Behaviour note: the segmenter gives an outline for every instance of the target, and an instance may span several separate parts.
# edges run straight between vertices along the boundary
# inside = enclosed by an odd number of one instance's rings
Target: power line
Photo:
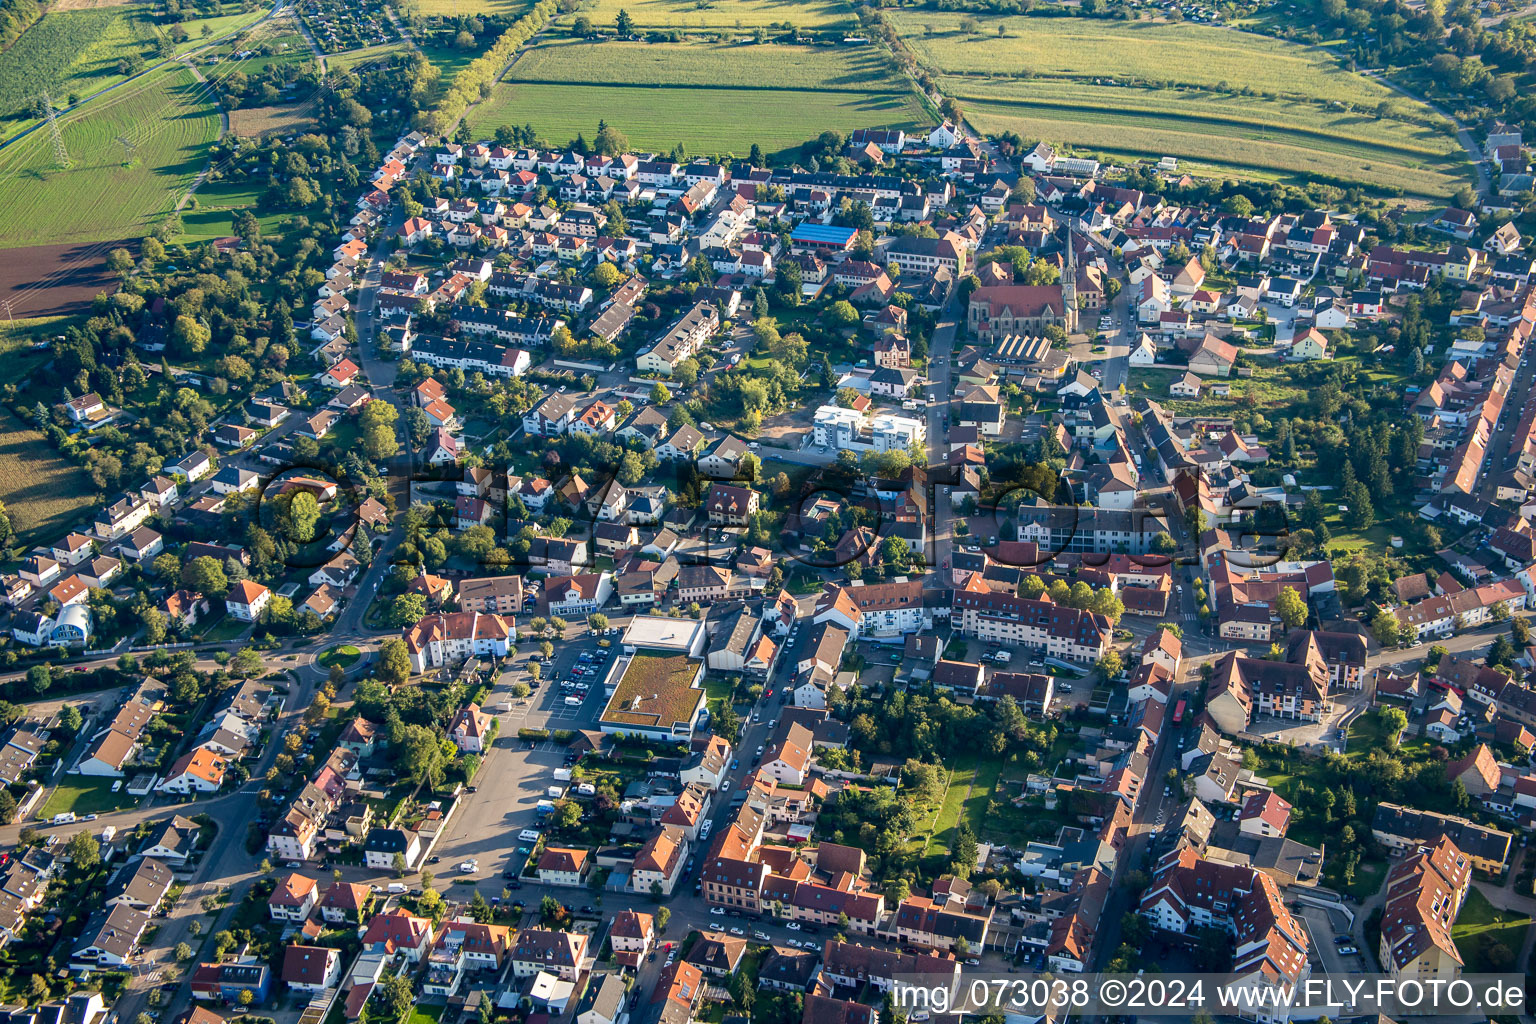
[[[42,95],[45,111],[45,115],[53,146],[56,163],[63,168],[69,169],[72,165],[63,141],[61,131],[57,122],[55,110],[49,94],[45,91]]]
[[[135,148],[134,143],[123,135],[117,135],[117,140],[122,146],[124,150],[124,164],[131,164],[134,156]]]

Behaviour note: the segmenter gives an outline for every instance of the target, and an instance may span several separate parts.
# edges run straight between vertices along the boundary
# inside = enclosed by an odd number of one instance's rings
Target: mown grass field
[[[770,45],[583,43],[553,41],[535,47],[516,62],[507,80],[497,85],[491,99],[471,111],[471,129],[484,136],[499,126],[529,124],[556,146],[582,133],[591,138],[602,120],[624,132],[635,147],[666,150],[681,142],[691,154],[746,154],[754,142],[770,155],[805,141],[830,128],[912,127],[928,120],[917,95],[880,63],[874,49],[838,50]]]
[[[1420,197],[1444,197],[1466,181],[1466,161],[1447,124],[1426,108],[1338,65],[1326,52],[1253,35],[1201,26],[1110,22],[1071,18],[981,18],[975,36],[960,31],[961,15],[932,12],[897,12],[890,16],[920,60],[943,72],[942,91],[960,100],[970,120],[985,132],[1012,131],[1111,159],[1177,156],[1194,171],[1252,178],[1369,183]]]
[[[349,69],[376,61],[390,58],[405,51],[405,43],[399,41],[325,56],[328,68]]]
[[[286,213],[259,213],[260,196],[257,191],[233,184],[205,183],[196,192],[197,208],[185,208],[182,214],[183,232],[174,241],[190,244],[228,236],[234,234],[234,218],[240,211],[253,210],[265,240],[280,234],[288,218]]]
[[[286,133],[313,125],[313,119],[308,115],[312,105],[305,103],[292,103],[230,110],[229,115],[230,129],[234,134],[247,137],[259,137],[272,133]]]
[[[82,470],[58,456],[49,442],[38,432],[22,422],[7,410],[0,410],[0,501],[4,502],[14,530],[22,542],[29,544],[58,534],[95,499],[94,487]]]
[[[688,31],[750,30],[756,27],[788,22],[801,29],[823,29],[835,26],[855,27],[857,23],[852,6],[840,0],[678,0],[591,0],[579,9],[597,25],[612,25],[620,9],[626,10],[639,29],[673,28]],[[424,0],[428,3],[452,2],[450,0]]]
[[[0,222],[7,226],[0,234],[0,249],[47,243],[74,243],[142,236],[153,223],[168,214],[204,164],[207,146],[217,135],[221,123],[210,97],[210,87],[196,83],[186,69],[149,74],[61,119],[62,138],[73,165],[67,169],[57,167],[47,132],[37,131],[0,150]],[[133,146],[133,159],[127,163],[120,137]]]

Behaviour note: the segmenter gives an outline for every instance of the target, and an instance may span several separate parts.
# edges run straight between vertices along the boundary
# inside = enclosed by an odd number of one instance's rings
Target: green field
[[[0,55],[0,138],[10,136],[34,122],[33,103],[46,90],[57,110],[125,80],[117,65],[122,59],[138,57],[151,67],[159,60],[155,47],[167,28],[154,22],[150,5],[135,3],[115,6],[49,12]],[[208,39],[230,33],[265,16],[265,6],[244,12],[230,5],[226,12],[179,23],[189,37],[175,48],[181,54],[207,45]]]
[[[1133,23],[1074,18],[981,18],[976,36],[960,31],[963,14],[897,11],[889,17],[920,59],[950,74],[1012,75],[1023,71],[1041,78],[1072,78],[1116,84],[1190,85],[1208,89],[1244,88],[1259,94],[1348,103],[1373,108],[1384,100],[1400,111],[1429,112],[1367,77],[1343,70],[1330,54],[1263,36],[1189,24]],[[998,23],[1005,24],[1006,38],[995,35]]]
[[[327,67],[333,69],[348,69],[379,60],[387,59],[406,50],[405,44],[399,41],[325,56]]]
[[[59,456],[42,434],[19,421],[8,410],[0,410],[0,496],[18,538],[26,544],[58,535],[96,500],[94,487],[84,471]]]
[[[437,16],[453,18],[470,15],[499,15],[514,19],[529,9],[533,4],[527,0],[406,0],[395,6],[402,17],[420,16],[429,17]]]
[[[957,13],[903,12],[890,17],[921,61],[941,72],[942,92],[959,100],[973,125],[986,132],[1015,131],[1029,141],[1041,139],[1111,159],[1176,156],[1193,171],[1263,179],[1362,181],[1424,197],[1446,196],[1465,181],[1465,158],[1445,122],[1424,107],[1359,74],[1346,71],[1325,52],[1259,36],[1202,26],[1109,22],[1070,18],[978,19],[978,34],[963,34]]]
[[[234,235],[234,217],[238,212],[257,207],[260,199],[259,192],[239,184],[205,184],[196,191],[197,208],[185,208],[182,214],[183,231],[173,241],[191,244]],[[265,240],[280,234],[288,219],[288,213],[257,213],[256,218]]]
[[[0,55],[0,118],[10,122],[0,136],[32,120],[30,108],[33,100],[43,91],[49,92],[57,109],[66,106],[71,95],[81,97],[122,80],[116,65],[124,57],[148,55],[156,36],[144,5],[48,13]]]
[[[597,26],[612,26],[620,9],[627,11],[639,29],[674,28],[689,31],[748,29],[787,22],[801,29],[822,29],[834,26],[856,27],[857,22],[851,5],[837,0],[703,0],[591,0],[580,8]],[[450,0],[424,0],[428,3],[442,3]]]
[[[169,213],[206,161],[206,147],[217,135],[221,123],[206,86],[197,84],[186,69],[151,73],[61,119],[62,137],[73,166],[67,169],[57,168],[47,132],[36,132],[0,150],[0,223],[7,225],[0,237],[0,247],[87,242],[142,236],[152,224]],[[127,164],[121,138],[133,146],[133,160]]]
[[[884,65],[875,49],[838,50],[772,45],[597,43],[553,41],[536,46],[520,58],[489,100],[471,111],[471,128],[483,137],[502,125],[532,124],[542,137],[559,146],[579,133],[592,137],[603,120],[625,133],[635,148],[668,149],[680,142],[693,154],[745,154],[755,142],[768,154],[805,142],[828,128],[908,127],[927,122],[920,99]]]

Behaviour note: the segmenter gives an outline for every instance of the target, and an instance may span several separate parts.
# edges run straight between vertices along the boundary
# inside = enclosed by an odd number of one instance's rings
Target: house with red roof
[[[307,919],[317,903],[319,894],[318,884],[316,880],[295,872],[280,880],[268,900],[269,914],[273,920],[292,921],[302,921]]]
[[[418,917],[403,909],[397,908],[387,912],[373,915],[362,935],[362,946],[364,951],[398,952],[413,963],[419,963],[432,945],[433,927],[430,919]]]
[[[349,359],[343,358],[321,374],[319,379],[326,385],[335,389],[339,390],[355,383],[360,372],[360,367]]]
[[[1253,791],[1244,801],[1239,810],[1237,819],[1241,833],[1264,838],[1283,838],[1289,828],[1292,805],[1272,791]]]

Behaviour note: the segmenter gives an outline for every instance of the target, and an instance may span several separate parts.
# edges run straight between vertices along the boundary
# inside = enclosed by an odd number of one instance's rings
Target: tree
[[[750,1015],[755,999],[755,985],[748,971],[736,971],[732,975],[728,984],[728,988],[735,1007],[743,1013]]]
[[[1121,655],[1110,647],[1095,665],[1103,674],[1106,680],[1111,680],[1118,676],[1123,667]]]
[[[107,262],[109,270],[120,277],[126,278],[135,265],[134,256],[125,248],[119,247],[112,249],[108,256]]]
[[[1371,632],[1381,646],[1388,647],[1395,645],[1398,641],[1399,629],[1397,617],[1388,610],[1382,607],[1371,620]]]
[[[1308,615],[1308,608],[1306,602],[1294,587],[1285,587],[1280,592],[1277,599],[1277,610],[1286,629],[1290,630],[1299,628],[1306,622]]]
[[[634,31],[634,24],[632,18],[625,9],[621,9],[618,13],[615,24],[617,35],[622,39],[630,37]]]
[[[408,594],[397,595],[392,602],[389,617],[393,625],[404,627],[412,626],[425,617],[427,610],[424,596],[420,594]]]
[[[425,782],[434,788],[441,784],[445,770],[453,749],[452,743],[427,726],[412,724],[402,727],[400,743],[392,743],[396,758],[396,765],[412,783]]]
[[[397,975],[387,972],[387,978],[375,986],[370,1001],[379,1011],[376,1018],[372,1012],[368,1013],[370,1020],[377,1020],[391,1024],[402,1024],[411,1017],[415,1002],[415,996],[412,977],[408,974]]]
[[[48,691],[51,686],[51,669],[49,663],[31,666],[27,671],[26,677],[29,687],[33,693],[40,696]]]
[[[469,907],[471,916],[478,922],[482,924],[490,924],[493,918],[493,910],[478,889],[473,894]]]
[[[960,878],[967,879],[974,870],[978,852],[978,844],[975,836],[968,824],[962,823],[956,831],[956,836],[951,849],[951,871]]]
[[[178,942],[174,948],[173,953],[174,958],[179,962],[185,962],[191,960],[194,954],[190,945],[186,941]]]
[[[292,496],[287,512],[288,525],[286,533],[289,539],[297,543],[307,543],[314,540],[317,526],[321,517],[321,511],[314,495],[306,491],[299,491]]]
[[[234,675],[246,680],[258,675],[264,670],[264,662],[260,653],[250,647],[244,647],[235,653],[229,664],[229,669]]]
[[[80,831],[71,837],[66,847],[67,856],[77,871],[89,870],[100,862],[100,843],[89,831]]]
[[[590,274],[591,283],[596,287],[606,289],[612,289],[618,286],[624,279],[623,273],[613,263],[605,261],[598,264]]]
[[[228,593],[230,584],[223,567],[214,557],[205,555],[194,559],[183,567],[181,575],[181,583],[183,587],[203,596],[215,599],[221,599]]]
[[[402,638],[392,637],[381,642],[378,677],[385,682],[391,684],[400,684],[410,677],[411,671],[409,652]]]
[[[189,315],[183,314],[176,318],[172,332],[172,339],[182,353],[191,356],[200,355],[206,348],[211,338],[211,332],[209,328]]]
[[[658,931],[664,933],[670,918],[670,909],[662,905],[653,914]]]
[[[397,851],[393,856],[392,861],[392,865],[397,877],[402,877],[408,872],[408,864],[403,854]]]
[[[588,624],[590,629],[602,631],[608,628],[609,621],[607,616],[601,613],[594,613],[588,616]]]
[[[672,392],[662,383],[658,382],[652,386],[650,393],[650,400],[653,405],[663,405],[672,401]]]

